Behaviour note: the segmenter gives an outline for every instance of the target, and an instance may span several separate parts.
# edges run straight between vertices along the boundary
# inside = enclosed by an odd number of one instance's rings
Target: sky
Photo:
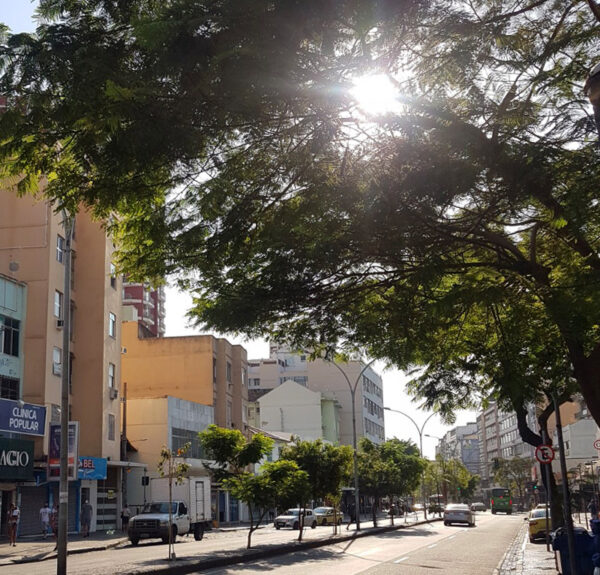
[[[385,406],[404,412],[414,420],[420,428],[431,413],[420,410],[405,390],[406,377],[402,372],[393,369],[385,370],[383,364],[376,363],[373,368],[383,377],[384,397]],[[205,333],[189,328],[185,318],[186,311],[191,307],[191,296],[169,287],[166,293],[166,336],[191,335]],[[34,31],[35,27],[32,17],[38,1],[20,0],[0,0],[0,22],[7,24],[13,33]],[[388,438],[410,439],[419,445],[419,437],[416,427],[407,417],[397,413],[385,412],[385,422],[386,434]],[[435,414],[427,423],[423,431],[425,435],[432,435],[433,437],[423,437],[423,450],[426,457],[433,458],[438,440],[434,437],[440,437],[453,426],[443,424]],[[265,340],[249,340],[215,334],[228,339],[231,343],[243,345],[247,349],[249,359],[268,358],[269,346]],[[462,425],[475,420],[476,412],[460,411],[456,413],[456,425]]]

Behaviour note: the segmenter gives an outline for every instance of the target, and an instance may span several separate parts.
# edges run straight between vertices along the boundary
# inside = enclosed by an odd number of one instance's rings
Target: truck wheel
[[[132,546],[137,546],[139,542],[139,538],[135,537],[131,537],[130,540]]]
[[[203,539],[204,531],[204,525],[200,524],[196,524],[194,530],[194,537],[196,541],[199,541]]]
[[[171,539],[172,543],[176,543],[177,531],[177,527],[176,525],[172,525],[171,530]],[[168,544],[169,542],[169,537],[168,535],[162,538],[163,545],[164,544]]]
[[[327,526],[327,521],[324,517],[321,524],[323,526]]]
[[[315,521],[317,520],[313,521],[311,525],[311,529],[315,529],[317,526],[317,522]]]

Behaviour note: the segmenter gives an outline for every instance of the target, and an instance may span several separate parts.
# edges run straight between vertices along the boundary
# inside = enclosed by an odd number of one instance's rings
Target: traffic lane
[[[157,540],[142,541],[136,548],[130,545],[124,547],[68,556],[68,571],[70,575],[100,575],[149,571],[156,567],[165,565],[168,553],[168,546]],[[233,530],[231,531],[207,532],[202,541],[196,541],[191,537],[178,537],[174,549],[178,563],[200,561],[205,557],[226,556],[246,550],[248,530]],[[298,531],[290,530],[276,530],[272,525],[255,531],[252,536],[252,547],[264,549],[273,546],[292,543],[298,538]],[[2,566],[2,575],[32,575],[31,563]],[[315,529],[306,529],[303,533],[303,540],[310,540],[332,536],[333,527],[319,527]],[[35,563],[35,575],[54,575],[56,571],[56,560],[52,559]],[[343,526],[343,535],[348,533]]]
[[[459,528],[454,534],[408,553],[404,553],[395,560],[377,566],[365,571],[363,575],[420,575],[442,570],[447,575],[491,575],[499,564],[510,545],[518,534],[523,522],[522,516],[498,515],[480,520],[476,528]],[[452,529],[451,525],[446,529]]]
[[[330,574],[332,570],[343,571],[344,575],[350,575],[366,572],[375,565],[390,563],[398,558],[456,536],[472,529],[458,526],[445,526],[440,522],[417,526],[330,545],[311,550],[299,551],[289,555],[284,555],[259,561],[248,562],[244,564],[198,572],[213,575],[249,575],[264,570],[293,575],[303,573],[309,568],[312,574]],[[484,524],[495,521],[495,516],[478,516],[477,521]]]

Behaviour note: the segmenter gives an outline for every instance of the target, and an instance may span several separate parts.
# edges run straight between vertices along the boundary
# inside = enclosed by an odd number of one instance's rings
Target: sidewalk
[[[23,563],[43,561],[56,558],[55,542],[51,537],[45,540],[40,536],[18,538],[16,547],[10,547],[6,540],[0,542],[0,567],[17,563]],[[77,534],[69,535],[67,548],[69,555],[105,550],[130,544],[126,535],[120,531],[109,534],[103,533],[91,533],[88,538],[83,538]],[[378,517],[378,527],[374,529],[372,521],[361,519],[361,531],[357,534],[354,524],[348,532],[343,526],[340,534],[335,537],[335,541],[341,541],[358,536],[364,536],[375,531],[382,531],[418,525],[425,521],[416,521],[411,513],[407,522],[401,517],[394,517],[394,527],[390,526],[389,517]],[[290,545],[297,551],[298,546],[315,547],[331,544],[332,537],[328,535],[317,539],[307,539],[301,544],[294,540],[288,544],[269,545],[269,550],[264,550],[270,557],[279,554],[286,547]],[[232,549],[225,564],[233,564],[244,560],[244,556],[261,554],[259,547],[246,551],[244,538],[239,549]],[[249,529],[249,524],[212,529],[209,533],[227,533]]]

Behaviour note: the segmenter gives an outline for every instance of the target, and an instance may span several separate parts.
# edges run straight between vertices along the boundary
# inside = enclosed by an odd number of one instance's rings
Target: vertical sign
[[[60,456],[61,428],[60,424],[51,424],[50,427],[48,455],[48,481],[58,481],[60,478]],[[78,454],[79,422],[69,422],[68,437],[68,481],[77,480]]]

